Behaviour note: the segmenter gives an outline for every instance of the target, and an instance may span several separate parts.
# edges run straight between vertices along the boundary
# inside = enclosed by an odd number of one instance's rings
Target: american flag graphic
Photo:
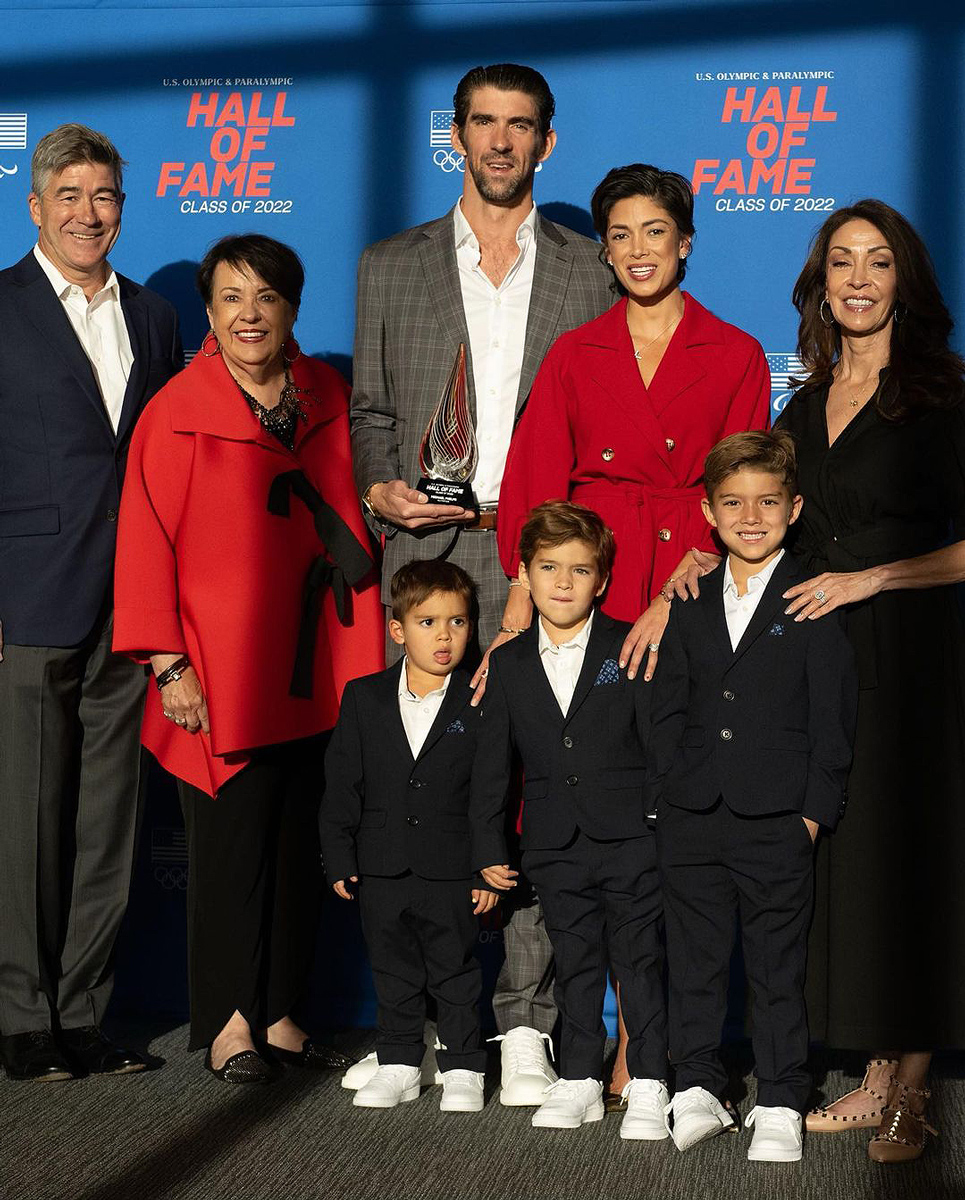
[[[771,391],[781,392],[786,391],[790,388],[789,378],[792,376],[800,378],[807,374],[800,359],[795,353],[767,353],[766,357],[771,377]]]
[[[429,142],[430,148],[443,147],[448,148],[450,144],[450,136],[451,126],[454,115],[454,109],[432,110],[430,114],[430,129]]]
[[[0,113],[0,149],[27,149],[27,113]]]
[[[188,861],[185,829],[176,827],[155,827],[152,831],[151,856],[152,863],[157,864],[186,865]]]

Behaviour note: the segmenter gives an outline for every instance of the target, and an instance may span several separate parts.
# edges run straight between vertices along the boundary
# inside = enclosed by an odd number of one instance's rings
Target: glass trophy
[[[478,462],[478,446],[467,400],[465,345],[460,343],[455,360],[442,395],[425,432],[419,455],[419,464],[423,474],[417,485],[418,490],[427,494],[431,503],[477,510],[477,505],[469,482]]]

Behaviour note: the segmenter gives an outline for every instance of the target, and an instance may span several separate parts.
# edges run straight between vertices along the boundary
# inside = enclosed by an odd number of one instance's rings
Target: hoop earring
[[[900,301],[896,301],[893,311],[893,320],[895,325],[900,325],[906,316],[907,310],[907,306]],[[901,306],[899,310],[899,305]]]
[[[286,339],[282,346],[282,353],[285,363],[290,366],[301,356],[301,350],[298,341],[291,334]],[[294,345],[294,353],[290,353],[289,349],[290,345]]]
[[[835,323],[830,307],[826,298],[823,298],[819,307],[819,316],[823,324],[828,328],[832,327]],[[825,319],[825,315],[824,311],[827,306],[829,319]]]
[[[221,349],[220,344],[212,328],[209,330],[202,342],[200,350],[203,356],[207,358],[213,357],[221,353]],[[215,349],[209,351],[206,347],[210,338],[214,338]]]

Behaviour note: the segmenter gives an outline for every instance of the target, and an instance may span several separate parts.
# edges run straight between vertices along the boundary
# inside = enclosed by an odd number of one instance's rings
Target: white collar
[[[446,692],[452,677],[452,672],[445,676],[441,687],[427,693],[422,697],[417,696],[408,686],[407,675],[407,657],[403,656],[399,680],[398,695],[400,699],[412,702],[420,702],[432,698],[444,696]]]
[[[570,648],[585,651],[587,647],[595,613],[595,608],[590,611],[589,617],[579,633],[569,640],[558,645],[553,642],[545,631],[541,617],[538,618],[538,644],[540,656],[545,652],[557,653]]]
[[[761,590],[766,586],[786,551],[782,548],[776,556],[760,571],[748,578],[747,585],[747,594]],[[725,565],[723,581],[723,595],[737,597],[738,589],[731,570],[730,555],[728,554]]]
[[[70,292],[71,288],[81,286],[68,281],[41,249],[38,242],[33,249],[34,256],[57,294],[58,298],[63,299]],[[119,287],[117,277],[109,263],[105,263],[108,273],[105,284],[100,288],[91,301],[108,292],[113,292],[114,297],[118,297]]]
[[[464,245],[469,245],[474,249],[479,250],[479,243],[477,237],[462,211],[461,198],[456,203],[453,210],[455,245],[457,250]],[[537,210],[534,204],[525,219],[521,223],[516,232],[516,243],[522,247],[530,239],[535,240],[537,232]]]

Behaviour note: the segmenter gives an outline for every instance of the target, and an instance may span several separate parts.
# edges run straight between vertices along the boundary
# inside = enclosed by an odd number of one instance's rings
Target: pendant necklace
[[[639,349],[634,349],[634,358],[639,361],[645,351],[657,341],[673,326],[681,319],[681,316],[675,316],[668,325],[663,328],[656,336]]]

